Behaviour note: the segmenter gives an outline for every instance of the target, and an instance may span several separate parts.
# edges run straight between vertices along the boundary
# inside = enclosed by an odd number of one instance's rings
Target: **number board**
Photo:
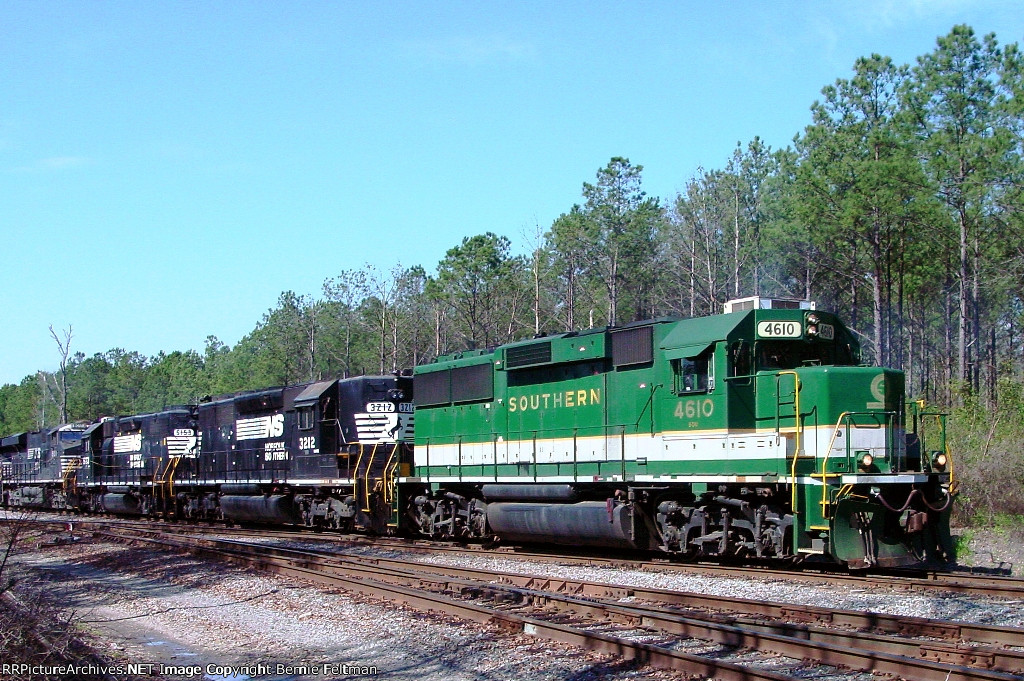
[[[757,336],[764,338],[800,338],[802,334],[802,326],[800,322],[794,321],[762,321],[757,324]]]

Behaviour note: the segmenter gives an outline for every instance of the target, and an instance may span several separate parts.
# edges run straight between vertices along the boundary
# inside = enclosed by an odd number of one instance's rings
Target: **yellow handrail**
[[[383,472],[384,494],[384,502],[390,505],[392,496],[391,494],[392,490],[391,480],[393,469],[392,465],[393,461],[395,466],[399,465],[397,461],[395,461],[398,449],[398,445],[396,444],[392,451],[391,455],[385,465]]]
[[[949,449],[948,439],[945,444],[945,452],[947,459],[947,464],[949,468],[949,489],[951,493],[955,491],[953,458]]]
[[[81,459],[77,458],[68,462],[68,466],[63,473],[62,480],[62,486],[64,491],[67,492],[69,485],[68,481],[81,465]],[[72,491],[77,488],[77,476],[75,476],[75,483],[72,484]]]
[[[377,449],[380,443],[376,441],[371,451],[370,458],[368,462],[364,476],[364,488],[365,502],[363,510],[367,512],[371,511],[370,504],[370,494],[369,479],[373,461],[375,457]],[[357,465],[357,475],[358,473],[358,463]]]
[[[167,488],[166,494],[168,499],[173,499],[173,485],[174,475],[177,466],[180,462],[182,456],[172,456],[169,459],[161,484],[166,484]]]
[[[844,411],[839,417],[831,438],[824,455],[820,475],[822,479],[822,514],[824,518],[827,501],[828,486],[827,483],[827,463],[829,458],[835,441],[840,431],[843,421],[850,416],[853,412]],[[812,474],[812,478],[816,476]],[[846,442],[849,443],[849,438]]]
[[[841,413],[837,420],[837,424],[833,432],[828,446],[825,451],[825,454],[822,465],[822,475],[824,475],[826,470],[827,462],[830,456],[834,443],[837,438],[844,419],[848,418],[853,413],[846,411]]]
[[[364,452],[364,446],[362,443],[358,443],[359,452],[354,470],[352,470],[353,480],[354,484],[358,474],[359,468]]]
[[[799,455],[801,447],[801,435],[802,431],[800,421],[801,412],[800,407],[800,390],[801,386],[798,374],[794,371],[782,371],[778,375],[791,374],[794,378],[794,411],[795,443],[795,455]]]

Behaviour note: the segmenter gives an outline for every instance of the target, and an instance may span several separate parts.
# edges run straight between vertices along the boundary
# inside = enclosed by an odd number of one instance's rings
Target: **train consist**
[[[693,319],[661,319],[550,336],[444,356],[401,375],[341,379],[225,396],[196,405],[7,437],[0,441],[0,480],[5,505],[160,517],[292,524],[463,540],[480,539],[661,551],[684,556],[831,560],[854,567],[906,565],[927,558],[952,559],[949,523],[953,478],[942,417],[905,404],[903,372],[860,365],[858,342],[837,317],[806,302],[755,298],[727,303],[725,314]]]
[[[399,473],[407,472],[411,461],[412,383],[409,377],[382,376],[334,380],[236,394],[155,413],[103,419],[95,423],[68,425],[49,431],[12,435],[0,441],[0,467],[4,505],[200,520],[227,519],[242,522],[274,522],[340,529],[365,528],[380,532],[397,523],[393,514]]]

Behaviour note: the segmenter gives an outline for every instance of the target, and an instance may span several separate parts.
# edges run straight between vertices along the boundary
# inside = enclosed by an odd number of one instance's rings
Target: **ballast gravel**
[[[72,545],[43,548],[18,555],[20,566],[37,579],[53,602],[63,605],[101,653],[127,663],[201,667],[202,674],[188,677],[240,681],[247,679],[341,679],[374,678],[419,681],[593,679],[680,679],[686,677],[541,639],[455,619],[438,613],[424,613],[393,604],[191,557],[112,544],[83,542]]]
[[[85,540],[72,544],[34,548],[17,556],[23,570],[46,588],[47,596],[68,611],[101,652],[122,661],[200,667],[209,680],[344,679],[368,678],[439,681],[520,679],[524,681],[610,679],[683,679],[685,675],[642,667],[627,661],[544,640],[360,596],[185,555]],[[664,571],[593,567],[532,561],[499,555],[435,554],[425,556],[409,551],[314,541],[252,540],[286,546],[305,547],[526,574],[822,606],[883,613],[1024,627],[1024,603],[946,594],[926,594],[812,585],[780,579],[734,579]]]
[[[431,564],[533,575],[566,580],[604,582],[617,585],[682,591],[741,599],[762,600],[884,614],[1017,627],[1024,627],[1024,602],[945,593],[915,593],[883,588],[869,590],[833,585],[818,585],[775,578],[753,579],[724,578],[719,575],[700,575],[672,571],[636,570],[613,567],[566,565],[493,555],[447,554],[425,554],[397,549],[381,549],[363,546],[343,546],[335,548],[329,543],[265,541],[253,540],[293,548],[311,548]]]

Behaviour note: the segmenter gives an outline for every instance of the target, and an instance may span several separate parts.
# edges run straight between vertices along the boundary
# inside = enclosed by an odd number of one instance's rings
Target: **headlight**
[[[865,453],[860,459],[858,463],[858,467],[862,470],[868,470],[872,466],[873,462],[873,456],[869,453]]]
[[[806,319],[809,324],[816,324],[819,322],[819,318],[816,314],[812,313],[807,315]]]
[[[816,336],[818,333],[818,329],[816,325],[811,324],[806,327],[806,335],[810,337],[811,336]]]
[[[948,461],[946,454],[943,452],[934,452],[932,459],[932,466],[934,470],[940,471],[944,471],[947,465]]]

